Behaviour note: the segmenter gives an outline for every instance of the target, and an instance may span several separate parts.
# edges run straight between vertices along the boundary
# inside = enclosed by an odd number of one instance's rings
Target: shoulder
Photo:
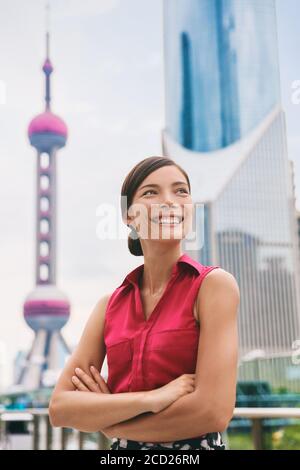
[[[109,302],[112,296],[113,292],[109,293],[107,293],[100,297],[94,306],[90,315],[88,323],[91,325],[89,326],[94,326],[98,325],[99,321],[103,322],[107,308]]]
[[[105,310],[106,307],[113,293],[114,292],[112,292],[104,294],[97,302],[95,308],[97,311],[101,311]]]
[[[203,279],[197,295],[197,310],[199,315],[201,311],[207,310],[212,307],[217,308],[220,306],[227,304],[238,305],[240,300],[240,290],[236,279],[233,274],[219,267],[208,272]]]
[[[205,275],[203,280],[201,284],[202,286],[202,290],[214,289],[218,288],[224,288],[233,293],[239,294],[239,287],[236,279],[233,274],[227,271],[220,267],[215,268],[217,269],[213,269],[206,274]]]
[[[102,296],[98,301],[95,306],[95,311],[103,317],[105,317],[106,314],[111,307],[114,307],[120,303],[126,294],[128,290],[128,285],[130,288],[130,283],[129,285],[125,284],[127,285],[123,285],[119,286],[110,292]]]

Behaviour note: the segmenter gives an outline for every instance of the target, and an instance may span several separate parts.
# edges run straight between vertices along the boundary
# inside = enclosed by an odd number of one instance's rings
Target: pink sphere
[[[61,118],[49,111],[46,111],[33,118],[29,125],[28,129],[28,133],[29,137],[35,134],[39,134],[50,133],[57,134],[62,136],[67,137],[68,130],[66,124]]]

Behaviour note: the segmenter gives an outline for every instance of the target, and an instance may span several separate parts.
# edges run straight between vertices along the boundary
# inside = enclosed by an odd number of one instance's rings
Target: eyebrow
[[[147,184],[143,186],[138,190],[141,190],[146,187],[154,187],[158,188],[161,187],[157,184]],[[172,182],[172,186],[178,185],[179,184],[183,184],[187,186],[189,185],[186,182],[182,181],[178,181],[173,183]]]

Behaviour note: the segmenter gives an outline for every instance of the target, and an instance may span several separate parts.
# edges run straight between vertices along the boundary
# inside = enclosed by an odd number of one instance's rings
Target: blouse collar
[[[178,272],[180,264],[192,267],[199,275],[201,272],[201,263],[196,261],[185,253],[183,253],[178,259],[174,265],[172,269],[171,276],[175,275]],[[123,281],[118,287],[130,284],[134,284],[138,285],[138,281],[143,270],[145,264],[142,264],[137,267],[127,274]]]

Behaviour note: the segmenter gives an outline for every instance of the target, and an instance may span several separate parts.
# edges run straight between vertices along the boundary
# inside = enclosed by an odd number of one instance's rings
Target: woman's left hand
[[[81,391],[100,393],[111,393],[105,381],[98,370],[94,366],[90,366],[90,370],[92,377],[79,367],[74,370],[76,375],[72,376],[72,382],[76,389],[76,390]]]
[[[93,366],[91,366],[90,369],[92,377],[80,368],[75,368],[75,374],[72,378],[72,382],[74,385],[77,391],[82,391],[98,393],[111,393],[105,381],[98,370]],[[114,426],[110,426],[100,430],[106,437],[110,438],[115,437]]]

